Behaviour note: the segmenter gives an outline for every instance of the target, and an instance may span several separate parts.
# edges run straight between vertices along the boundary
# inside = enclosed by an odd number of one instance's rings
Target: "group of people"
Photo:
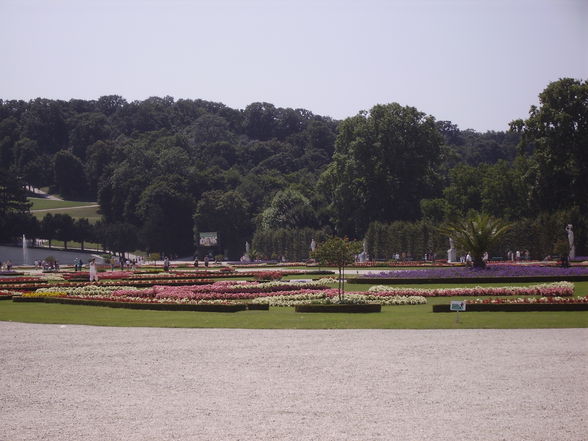
[[[464,256],[460,256],[460,263],[464,263],[469,267],[473,265],[473,260],[472,256],[470,252],[466,252],[468,253]],[[483,262],[487,262],[489,260],[489,256],[488,252],[485,252],[482,257]]]
[[[56,260],[48,259],[50,260],[44,259],[46,260],[35,260],[35,267],[38,268],[42,269],[44,271],[59,271],[59,264]]]
[[[205,256],[203,260],[205,268],[208,268],[210,260],[208,256]],[[197,256],[194,257],[194,262],[193,264],[195,268],[198,268],[199,266],[199,261]]]
[[[12,260],[8,260],[4,262],[0,261],[0,270],[5,271],[12,271],[12,267],[13,265],[11,261]]]
[[[530,254],[528,250],[523,251],[517,250],[513,252],[512,250],[508,250],[507,253],[507,259],[510,261],[519,261],[523,260],[527,261],[530,260]]]

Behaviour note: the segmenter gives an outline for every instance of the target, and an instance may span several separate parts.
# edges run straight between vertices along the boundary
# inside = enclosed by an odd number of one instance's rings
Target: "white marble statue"
[[[449,241],[450,247],[448,251],[447,249],[448,258],[449,259],[447,259],[449,263],[457,262],[457,251],[454,245],[454,240],[450,237],[449,236]]]
[[[575,244],[574,237],[573,228],[572,224],[568,224],[566,228],[567,236],[568,236],[569,250],[569,258],[570,260],[575,259]]]

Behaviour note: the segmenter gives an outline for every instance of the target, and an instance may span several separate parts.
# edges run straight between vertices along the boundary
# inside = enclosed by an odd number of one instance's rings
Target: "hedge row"
[[[295,306],[295,312],[312,313],[362,313],[381,312],[381,305],[377,304],[307,304],[305,305],[299,305]]]
[[[588,275],[569,275],[565,276],[529,276],[507,277],[467,277],[445,278],[378,278],[356,277],[346,279],[348,283],[357,284],[380,284],[384,285],[389,284],[436,284],[445,283],[449,284],[494,283],[510,283],[543,282],[543,283],[565,281],[573,282],[588,281]]]
[[[15,296],[11,299],[16,302],[37,302],[67,304],[72,305],[95,306],[144,310],[188,311],[217,312],[234,312],[246,310],[269,310],[269,305],[265,304],[248,304],[244,303],[234,304],[179,304],[157,303],[121,302],[84,299],[78,299],[62,297],[27,297]]]
[[[588,303],[580,303],[542,304],[538,303],[502,304],[466,304],[466,312],[489,312],[493,311],[508,312],[548,311],[588,311]],[[450,312],[450,305],[446,304],[440,304],[436,305],[433,305],[433,312]]]

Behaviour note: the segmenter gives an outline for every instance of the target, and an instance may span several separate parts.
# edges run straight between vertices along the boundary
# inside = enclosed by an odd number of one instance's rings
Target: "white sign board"
[[[466,310],[466,302],[464,301],[451,301],[450,306],[450,311],[457,311],[457,312]]]
[[[204,233],[200,233],[200,235],[199,242],[200,246],[212,247],[217,245],[218,243],[217,232],[202,232]]]

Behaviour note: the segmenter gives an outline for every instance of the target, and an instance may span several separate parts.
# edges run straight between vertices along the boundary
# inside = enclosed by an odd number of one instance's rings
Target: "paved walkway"
[[[206,441],[316,440],[401,441],[429,440],[442,441],[585,441],[588,430],[588,329],[507,330],[271,330],[119,328],[28,324],[0,322],[0,439],[15,441],[191,440]]]

